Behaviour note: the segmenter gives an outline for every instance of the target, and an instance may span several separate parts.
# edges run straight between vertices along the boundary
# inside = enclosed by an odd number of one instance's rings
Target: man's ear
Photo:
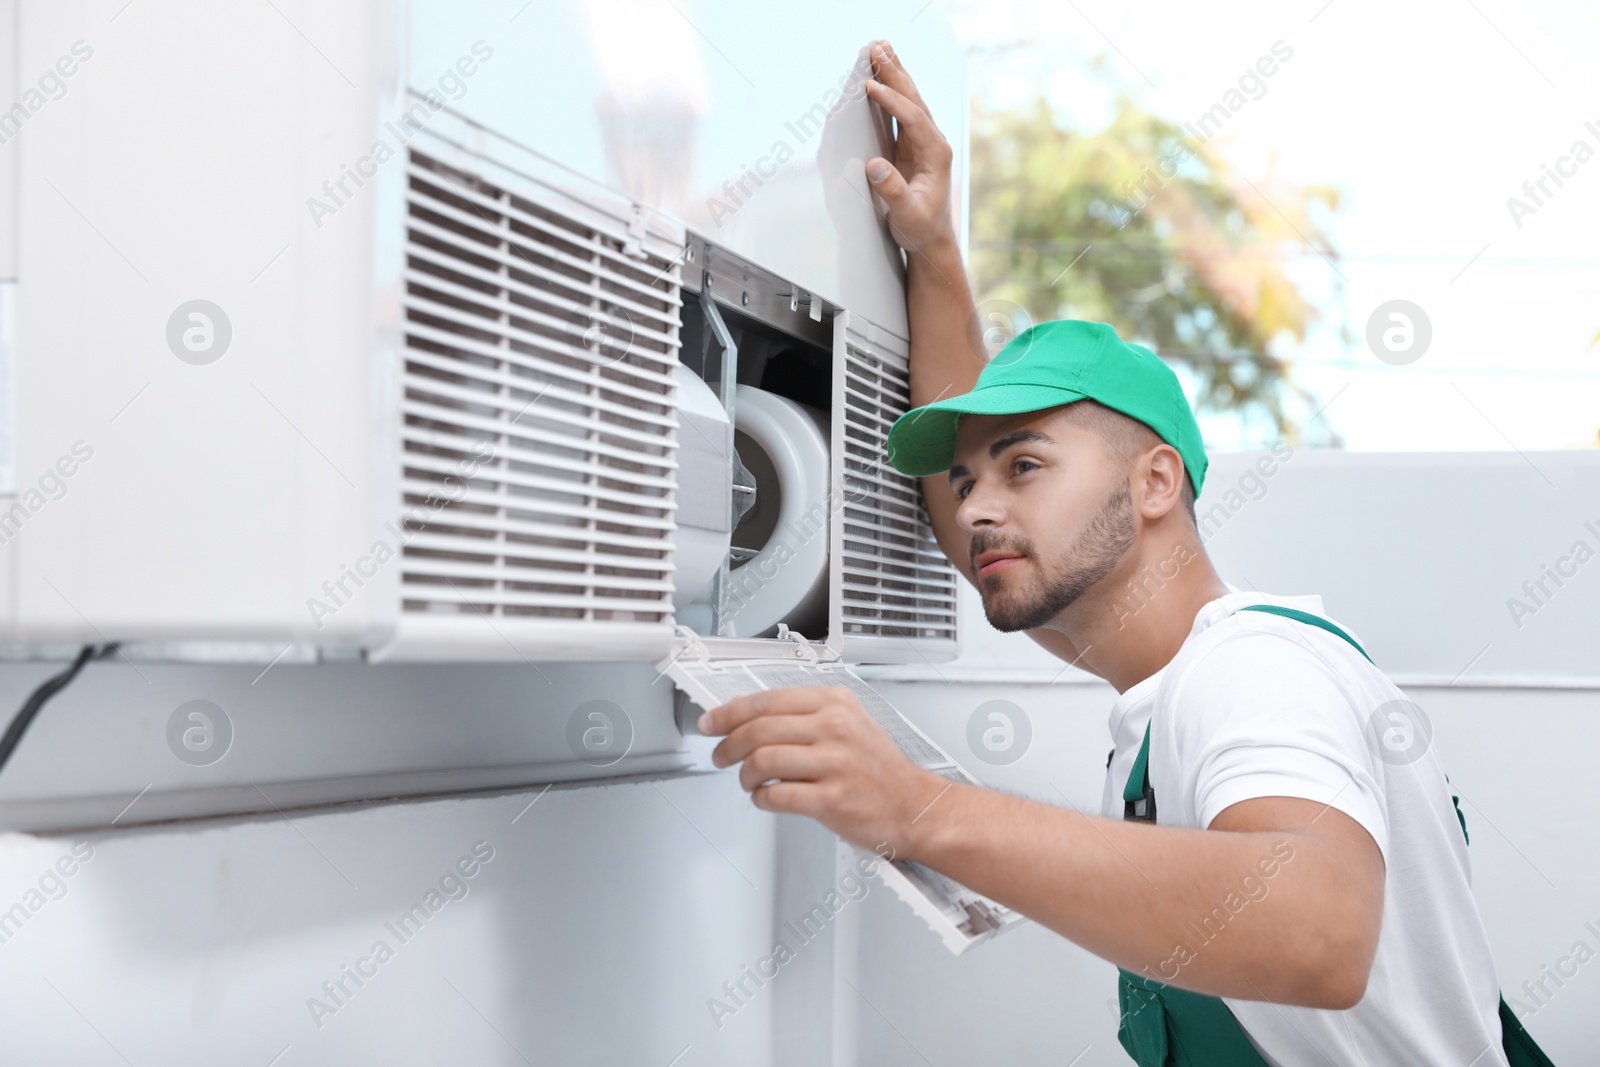
[[[1160,519],[1181,504],[1183,481],[1186,476],[1181,457],[1173,446],[1163,443],[1152,448],[1142,456],[1137,467],[1142,490],[1138,503],[1138,510],[1143,517],[1152,520]]]

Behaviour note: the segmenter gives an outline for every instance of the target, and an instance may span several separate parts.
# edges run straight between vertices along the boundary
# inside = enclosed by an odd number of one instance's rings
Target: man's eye
[[[1037,469],[1039,465],[1028,460],[1020,459],[1013,464],[1013,473],[1019,473],[1023,472],[1024,468],[1033,469]]]
[[[955,493],[958,501],[964,500],[970,491],[971,483],[966,483],[956,488]]]

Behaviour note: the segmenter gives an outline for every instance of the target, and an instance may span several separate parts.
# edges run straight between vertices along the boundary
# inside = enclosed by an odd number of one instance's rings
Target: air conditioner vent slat
[[[407,354],[407,360],[449,375],[467,375],[476,383],[503,386],[513,390],[528,390],[555,400],[565,398],[581,404],[587,402],[615,414],[630,418],[647,417],[658,425],[672,425],[671,408],[640,390],[620,391],[608,382],[597,389],[592,379],[584,386],[575,375],[538,366],[536,361],[518,358],[501,360],[511,370],[503,371],[452,357],[428,352],[414,346]],[[600,395],[596,398],[590,395],[597,391]]]
[[[886,498],[879,498],[875,506],[869,502],[871,498],[858,497],[846,501],[843,511],[849,521],[865,518],[869,521],[874,518],[896,528],[905,528],[914,534],[920,530],[923,520],[920,510]]]
[[[504,323],[499,319],[492,320],[504,330],[506,335],[541,351],[548,350],[561,358],[560,367],[573,373],[589,370],[590,359],[578,357],[577,337],[564,345],[538,333],[529,331],[526,325],[540,325],[541,321],[553,331],[565,323],[556,323],[544,316],[532,315],[526,307],[501,301],[486,301],[479,296],[465,293],[460,287],[436,284],[437,280],[415,271],[407,271],[407,282],[416,282],[419,293],[430,290],[448,295],[457,295],[463,305],[521,320],[517,322]],[[430,317],[446,318],[467,328],[481,330],[485,324],[435,310]],[[509,354],[514,356],[521,350],[514,347]],[[623,384],[617,381],[616,388],[624,388]]]
[[[506,254],[500,249],[507,245],[523,251],[510,256],[510,262],[517,270],[540,274],[556,284],[595,286],[588,295],[623,301],[643,315],[658,317],[668,326],[676,325],[676,318],[664,309],[678,307],[678,294],[667,294],[630,275],[638,266],[593,243],[565,248],[538,240],[550,230],[536,228],[533,234],[506,224],[505,220],[464,212],[437,201],[428,202],[427,210],[437,222],[416,213],[419,189],[413,185],[413,212],[407,223],[443,242],[466,240],[459,250],[467,258],[501,258]]]
[[[535,425],[519,422],[503,432],[503,455],[511,459],[545,458],[551,455],[579,457],[592,455],[596,472],[620,467],[634,471],[643,479],[654,479],[659,470],[661,479],[667,479],[676,467],[676,461],[657,457],[646,463],[636,453],[600,442],[556,433]],[[483,448],[492,438],[462,434],[466,420],[440,422],[438,416],[442,413],[453,418],[459,414],[452,409],[435,409],[414,400],[404,407],[406,418],[402,428],[403,445],[408,452],[423,448],[441,449],[465,456]]]
[[[567,477],[592,477],[603,480],[617,479],[625,474],[630,484],[670,492],[677,484],[673,477],[649,475],[637,469],[624,471],[595,459],[572,459],[565,455],[575,450],[564,446],[547,452],[534,451],[520,454],[508,450],[504,455],[506,466],[497,469],[506,471],[511,476],[505,479],[509,484],[528,484],[521,480],[519,466],[558,469]],[[420,438],[403,430],[406,465],[455,474],[455,467],[463,460],[470,460],[476,453],[456,447],[443,447],[437,444],[440,434],[427,444],[439,454],[429,454]],[[480,471],[474,477],[494,479],[495,474]]]
[[[581,221],[561,217],[558,209],[534,205],[511,192],[509,202],[498,200],[499,190],[485,183],[490,192],[453,186],[451,190],[455,197],[487,208],[490,214],[504,214],[521,227],[534,229],[544,237],[542,242],[553,246],[579,246],[607,260],[609,272],[619,279],[647,279],[656,277],[656,263],[631,259],[619,250],[629,241],[628,222],[608,215],[605,220]],[[437,172],[429,173],[425,168],[413,166],[409,172],[414,188],[423,191],[439,188]],[[674,300],[680,299],[680,291],[675,288],[670,296]],[[608,241],[597,243],[592,239],[597,235]],[[418,162],[418,156],[413,154],[413,163]]]
[[[661,439],[657,435],[670,432],[671,421],[652,413],[610,404],[555,388],[541,389],[531,382],[526,386],[503,386],[494,391],[473,391],[430,377],[408,373],[406,380],[409,391],[432,396],[436,406],[440,399],[456,401],[482,410],[477,413],[485,417],[499,417],[505,413],[511,413],[505,424],[510,425],[519,418],[545,420],[575,425],[591,421],[599,424],[608,437],[621,437],[642,442]],[[584,407],[595,411],[599,417],[587,416]],[[635,425],[618,424],[619,418]],[[567,408],[559,407],[565,400]]]
[[[406,522],[406,529],[430,529],[453,532],[462,539],[463,545],[476,545],[486,536],[502,536],[512,544],[542,544],[560,551],[589,551],[588,545],[605,545],[610,555],[619,558],[646,558],[664,551],[658,537],[628,534],[612,531],[597,532],[573,525],[519,517],[503,518],[488,510],[486,515],[459,510],[439,518],[420,519]],[[422,503],[421,497],[411,503]]]
[[[880,375],[866,377],[859,373],[851,373],[855,368],[847,367],[846,384],[866,398],[875,401],[886,393],[890,395],[881,403],[885,410],[892,410],[898,413],[909,408],[909,383]]]
[[[647,510],[670,510],[671,483],[661,484],[659,480],[638,492],[607,486],[605,482],[621,482],[614,474],[596,474],[590,465],[551,464],[545,469],[551,473],[535,473],[506,466],[489,466],[481,464],[469,475],[460,473],[461,461],[452,462],[407,452],[403,459],[405,478],[424,482],[429,474],[436,474],[440,483],[475,485],[481,488],[511,493],[552,494],[577,500],[603,500]]]
[[[665,304],[670,300],[636,275],[638,264],[631,266],[603,244],[549,240],[551,228],[529,227],[516,217],[493,217],[494,212],[464,211],[438,200],[425,200],[426,188],[413,185],[412,211],[409,217],[410,224],[424,226],[438,241],[459,242],[459,253],[465,258],[494,256],[499,245],[509,243],[523,250],[517,258],[520,264],[539,265],[542,269],[581,282],[593,275],[593,268],[598,262],[602,273],[597,279],[613,294],[628,294],[649,304]]]
[[[916,492],[914,483],[892,483],[883,478],[873,476],[848,463],[848,457],[845,472],[847,499],[855,500],[869,493],[881,501],[909,509],[919,515],[922,511],[922,502]]]
[[[936,598],[944,595],[946,590],[941,587],[940,576],[934,567],[921,567],[898,560],[885,560],[883,569],[875,569],[868,565],[852,565],[844,570],[844,582],[864,588],[892,588],[908,595]]]
[[[499,547],[512,549],[504,554],[515,560],[515,569],[520,570],[528,568],[566,569],[591,567],[600,559],[605,567],[634,572],[645,579],[671,572],[675,565],[664,557],[650,558],[636,557],[631,567],[621,568],[607,557],[600,557],[591,551],[557,548],[544,544],[498,540],[492,532],[484,531],[474,539],[464,539],[460,527],[412,531],[408,541],[424,552],[469,554],[478,557],[488,555]],[[474,544],[481,546],[470,554],[464,546]]]
[[[623,253],[629,225],[599,196],[592,205],[507,169],[493,169],[494,180],[476,175],[477,162],[456,148],[412,145],[408,174],[400,435],[401,495],[397,509],[404,542],[400,573],[402,614],[427,614],[441,625],[482,627],[483,619],[538,620],[591,627],[601,648],[606,627],[671,622],[677,457],[676,366],[682,268],[652,236],[641,259]]]
[[[572,616],[571,610],[587,612],[597,609],[626,613],[628,617],[618,621],[651,621],[660,609],[652,597],[592,596],[560,591],[559,587],[518,591],[497,579],[453,579],[440,575],[430,584],[428,575],[414,573],[408,568],[403,575],[406,603],[419,605],[412,610],[437,610],[430,603],[449,609],[461,608],[464,615],[471,611],[483,615],[507,614]],[[520,613],[501,609],[521,608]]]
[[[426,389],[427,379],[419,379],[419,389],[408,394],[403,401],[403,410],[406,414],[424,418],[438,424],[487,429],[499,426],[499,432],[509,436],[519,436],[528,430],[536,428],[554,433],[557,426],[572,429],[588,426],[587,420],[570,417],[563,412],[543,411],[536,422],[531,416],[532,408],[515,421],[497,418],[500,412],[477,414],[452,403],[440,403],[419,390]],[[626,453],[629,446],[641,447],[652,440],[649,436],[607,426],[606,440],[593,442],[607,447],[607,454]],[[658,468],[676,466],[675,452],[658,451],[653,454],[643,451],[632,452],[640,461]],[[582,445],[587,438],[581,436],[574,439],[573,447]]]
[[[637,578],[624,575],[606,576],[593,574],[592,565],[574,570],[551,566],[546,567],[493,565],[464,558],[443,558],[414,554],[406,559],[404,570],[413,576],[465,581],[509,583],[512,588],[518,583],[548,585],[565,589],[571,596],[583,596],[586,589],[615,600],[619,595],[642,598],[671,588],[671,582],[663,578]]]
[[[475,262],[452,260],[447,268],[442,260],[424,259],[431,246],[416,243],[420,231],[438,233],[412,219],[409,256],[418,265],[410,268],[418,284],[441,288],[449,284],[473,292],[479,299],[486,295],[476,286],[464,285],[463,281],[475,281],[482,286],[484,277],[503,276],[495,298],[503,294],[508,303],[528,315],[543,310],[563,326],[580,323],[580,317],[595,301],[623,310],[643,353],[665,360],[674,320],[666,310],[641,306],[595,286],[542,271],[513,255],[495,261],[474,255]],[[518,275],[531,275],[542,287],[536,288]],[[466,277],[453,279],[445,275],[447,270]],[[435,265],[434,271],[420,268]]]
[[[566,371],[582,370],[590,384],[617,385],[607,372],[614,370],[616,365],[585,365],[560,347],[527,340],[514,327],[496,331],[505,348],[469,335],[486,331],[430,310],[434,312],[414,311],[408,317],[404,329],[423,344],[413,346],[438,355],[461,359],[468,357],[519,365],[515,357],[526,357],[525,363],[542,366],[546,376],[553,378]],[[671,374],[647,373],[633,373],[630,367],[623,384],[649,383],[658,387],[671,387]],[[571,375],[573,381],[583,382],[582,375]]]
[[[520,518],[525,516],[534,521],[566,520],[565,524],[578,531],[590,523],[604,523],[637,531],[630,536],[642,536],[651,531],[671,531],[675,523],[661,515],[662,509],[654,509],[656,515],[606,509],[598,504],[591,506],[575,505],[556,500],[481,491],[470,487],[447,486],[443,481],[426,481],[403,476],[402,487],[407,495],[415,496],[419,502],[431,500],[444,522],[453,508],[475,508],[495,512],[509,512],[509,517]],[[419,507],[429,507],[427,503],[419,503]]]
[[[914,640],[953,645],[957,632],[957,574],[934,540],[922,504],[917,480],[896,472],[884,459],[888,429],[909,407],[910,388],[905,355],[874,345],[848,325],[843,332],[842,376],[836,385],[834,446],[838,452],[836,472],[845,486],[837,520],[839,527],[839,620],[847,654],[853,641],[873,642],[871,657],[917,655]]]
[[[898,411],[883,404],[881,396],[864,394],[846,381],[846,393],[857,401],[849,406],[849,416],[854,420],[869,421],[873,424],[881,426],[885,434],[898,416]]]

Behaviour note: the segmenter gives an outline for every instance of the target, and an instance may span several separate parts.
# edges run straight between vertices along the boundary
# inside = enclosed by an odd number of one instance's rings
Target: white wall
[[[77,841],[88,841],[94,853],[0,950],[0,1038],[7,1062],[206,1064],[521,1064],[525,1062],[667,1064],[689,1045],[683,1064],[767,1064],[775,995],[757,996],[718,1031],[704,1004],[725,982],[770,951],[775,872],[773,819],[733,800],[720,776],[341,809],[324,813],[39,839],[10,837],[0,849],[0,907],[10,907]],[[480,841],[493,850],[460,899],[446,903],[403,943],[388,927]],[[394,953],[318,1028],[306,1002],[383,939]]]

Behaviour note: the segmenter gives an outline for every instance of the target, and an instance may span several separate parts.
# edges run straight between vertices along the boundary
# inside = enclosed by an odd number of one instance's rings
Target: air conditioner
[[[24,81],[84,41],[65,95],[26,118],[1,150],[20,224],[4,251],[16,278],[0,286],[0,390],[13,411],[0,419],[0,640],[15,653],[118,640],[130,654],[162,659],[653,660],[673,650],[679,624],[704,636],[773,637],[780,623],[852,662],[938,661],[956,651],[955,573],[931,541],[913,482],[880,463],[885,430],[907,403],[905,340],[850,310],[850,292],[818,294],[810,277],[785,277],[615,187],[482,123],[509,110],[491,75],[526,68],[537,49],[463,38],[442,52],[434,28],[467,21],[432,3],[356,5],[342,15],[294,5],[264,11],[263,25],[197,26],[179,11],[129,11],[115,23],[23,4],[11,58]],[[575,80],[597,68],[593,56],[566,59]],[[877,290],[895,277],[882,262],[871,265]],[[845,117],[870,129],[864,99]],[[445,81],[471,89],[452,107]],[[183,150],[205,145],[189,172]]]
[[[198,579],[219,565],[249,571],[247,554],[216,543],[140,576],[151,533],[118,527],[147,508],[92,502],[114,525],[42,545],[41,528],[100,487],[69,486],[59,505],[29,486],[2,523],[17,567],[9,641],[90,643],[114,637],[163,644],[176,656],[220,633],[232,640],[358,649],[374,660],[656,658],[672,643],[675,614],[687,613],[706,635],[769,636],[781,621],[859,662],[949,658],[955,651],[955,573],[931,539],[914,482],[882,463],[884,433],[907,403],[905,342],[603,189],[580,182],[462,122],[440,115],[405,147],[404,196],[381,239],[394,248],[392,321],[373,323],[394,341],[371,357],[370,396],[328,398],[376,430],[363,488],[299,429],[283,394],[249,383],[262,409],[236,425],[225,449],[280,454],[304,435],[297,536],[307,555],[327,560],[324,579],[289,591],[239,574],[231,597]],[[125,568],[108,590],[71,587],[85,556],[112,557]],[[185,435],[164,419],[139,425],[137,409],[122,416],[146,453]],[[344,485],[354,500],[326,524],[316,517],[316,499]],[[88,453],[72,474],[83,479],[115,445],[84,440]],[[181,614],[151,579],[182,584]],[[703,349],[680,361],[685,322]],[[201,309],[187,328],[212,336],[217,327]],[[266,500],[236,517],[270,525]],[[768,381],[713,388],[739,375],[764,374]],[[30,348],[18,352],[27,404]]]

